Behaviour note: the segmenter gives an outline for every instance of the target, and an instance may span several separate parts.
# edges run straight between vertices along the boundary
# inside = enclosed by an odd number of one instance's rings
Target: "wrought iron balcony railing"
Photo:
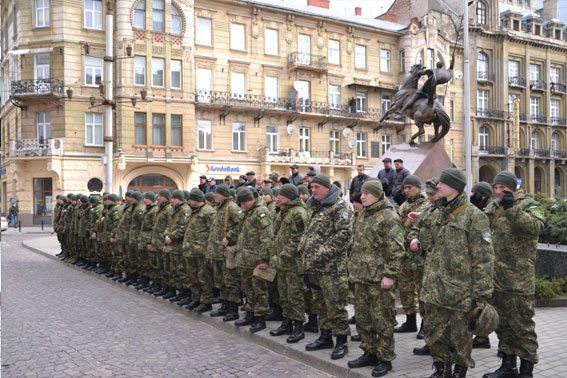
[[[546,149],[534,149],[534,156],[539,157],[550,157],[550,150]]]
[[[489,81],[494,82],[495,80],[495,73],[487,71],[477,71],[477,80],[480,81]]]
[[[483,145],[479,146],[479,152],[482,154],[500,155],[504,155],[505,153],[505,147],[497,146],[492,146]]]
[[[354,156],[355,152],[336,152],[328,150],[326,151],[316,151],[312,150],[304,151],[300,151],[293,149],[270,150],[268,147],[260,149],[260,158],[262,161],[279,162],[291,162],[318,163],[345,165],[352,165],[355,161]]]
[[[530,149],[528,148],[520,148],[517,154],[517,155],[522,156],[530,156]]]
[[[531,117],[531,121],[535,123],[547,123],[547,116],[543,115],[536,114],[532,114]]]
[[[321,70],[327,70],[327,62],[325,56],[320,56],[307,53],[297,52],[291,52],[288,57],[288,65],[290,66],[294,65],[297,66],[301,66],[315,68]]]
[[[564,126],[567,125],[567,118],[557,117],[553,116],[550,118],[552,126],[553,125],[560,125]]]
[[[541,80],[530,80],[530,89],[532,90],[545,91],[547,86],[545,81]]]
[[[53,156],[62,156],[64,151],[64,138],[36,138],[32,139],[28,139],[10,140],[10,157],[30,157]]]
[[[11,82],[11,88],[10,93],[12,97],[35,96],[53,95],[62,96],[64,92],[64,84],[62,80],[56,79],[39,79],[35,80],[15,80]]]
[[[550,89],[552,93],[567,93],[567,85],[563,83],[554,82],[550,82]]]
[[[519,116],[520,121],[524,121],[527,122],[527,118],[528,118],[526,113],[520,113]]]
[[[510,86],[523,87],[525,88],[526,86],[526,79],[523,77],[515,76],[517,77],[509,77],[509,84]]]
[[[563,150],[554,150],[554,157],[558,158],[567,159],[567,151]]]
[[[492,109],[484,108],[477,108],[476,113],[477,117],[491,118],[495,118],[502,119],[504,118],[506,112],[504,111]]]

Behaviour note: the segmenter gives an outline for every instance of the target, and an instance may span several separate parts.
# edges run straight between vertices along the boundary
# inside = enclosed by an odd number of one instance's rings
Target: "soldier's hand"
[[[165,240],[166,244],[171,244],[171,240],[168,235],[167,237],[166,235]]]
[[[110,238],[109,240],[112,244],[113,242],[114,244],[115,240],[114,238]]]
[[[165,245],[162,250],[163,250],[163,253],[166,253],[167,248]]]
[[[411,225],[412,224],[416,223],[419,217],[420,213],[418,212],[410,212],[408,215],[408,221]]]
[[[477,307],[481,309],[483,309],[485,305],[485,304],[480,302],[476,302]]]
[[[505,192],[504,190],[504,195],[501,201],[500,202],[505,211],[506,210],[514,206],[515,204],[515,200],[514,196],[512,192],[506,190]]]
[[[266,263],[262,263],[257,266],[260,269],[265,270],[269,267],[268,266]]]
[[[149,243],[147,246],[147,250],[150,251],[151,251],[151,246]]]
[[[213,266],[213,259],[209,259],[208,263],[210,268],[211,267]]]
[[[97,236],[96,233],[94,233],[91,235],[92,239],[96,239]]]
[[[421,250],[421,244],[419,240],[420,239],[415,238],[411,240],[410,246],[410,250],[413,252],[417,252]]]
[[[228,239],[225,237],[222,241],[222,245],[225,247],[227,247],[229,243]]]
[[[390,278],[384,276],[381,282],[381,288],[386,290],[391,288],[393,286],[394,282],[394,280]]]

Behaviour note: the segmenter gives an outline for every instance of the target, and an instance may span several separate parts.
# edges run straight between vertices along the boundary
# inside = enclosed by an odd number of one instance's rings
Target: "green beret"
[[[274,195],[273,190],[271,188],[267,187],[263,187],[260,192],[262,194],[267,194],[271,196],[272,198]]]
[[[410,185],[419,188],[421,188],[421,182],[418,176],[413,175],[409,175],[404,179],[403,183],[404,187],[406,185]]]
[[[305,185],[301,184],[302,185],[298,185],[297,188],[299,193],[304,193],[309,195],[309,191],[307,187]]]
[[[133,198],[138,201],[141,201],[143,197],[142,198],[142,194],[138,191],[132,191],[131,194],[131,198]]]
[[[221,185],[217,185],[217,187],[215,191],[215,193],[219,194],[227,198],[230,197],[230,188],[225,184],[219,184]]]
[[[297,187],[293,184],[284,184],[280,189],[280,195],[285,197],[293,201],[294,200],[299,197],[299,192]]]
[[[380,180],[367,180],[363,185],[361,189],[361,192],[365,192],[371,194],[375,197],[379,199],[382,199],[384,194],[382,185]]]
[[[146,198],[152,201],[153,203],[156,199],[156,196],[154,192],[148,191],[147,190],[144,194],[144,198]]]
[[[184,199],[186,200],[189,200],[190,196],[190,191],[186,190],[183,191],[184,195]]]
[[[210,192],[207,192],[204,196],[205,200],[209,201],[210,202],[215,203],[214,193]]]
[[[88,203],[89,201],[88,197],[85,195],[81,195],[80,200],[83,203]]]
[[[437,186],[439,182],[439,178],[435,177],[437,178],[432,178],[427,180],[425,184],[425,192],[430,194],[437,193],[439,189],[438,190]]]
[[[77,201],[78,199],[78,195],[73,194],[71,197],[72,202],[73,201]]]
[[[125,194],[125,197],[132,197],[132,190],[127,190]]]
[[[239,203],[241,203],[249,201],[254,200],[254,196],[252,192],[249,188],[245,187],[243,187],[243,188],[237,191],[237,199]]]
[[[479,193],[483,196],[488,198],[492,197],[493,193],[493,192],[492,188],[490,184],[484,181],[480,181],[472,187],[471,191],[476,192],[474,193]]]
[[[163,189],[159,191],[158,196],[161,196],[169,200],[171,199],[171,192],[167,189]]]
[[[463,191],[466,185],[466,177],[462,170],[455,168],[448,168],[443,170],[440,177],[439,181],[445,184],[459,192],[459,193]]]
[[[189,194],[189,195],[188,199],[191,200],[199,202],[204,202],[205,196],[201,190],[197,188],[193,188]],[[213,198],[213,203],[214,201],[214,196]]]
[[[99,200],[99,196],[97,195],[92,195],[89,200],[90,203],[92,204],[96,204]]]
[[[493,183],[493,185],[500,184],[505,186],[511,190],[515,192],[517,187],[517,178],[515,174],[509,171],[502,171],[495,176]]]
[[[68,193],[67,196],[67,198],[72,199],[73,195],[73,193]]]
[[[116,202],[118,201],[118,197],[117,195],[112,193],[108,195],[108,200],[113,201],[111,202]]]
[[[324,186],[330,189],[331,187],[331,183],[330,179],[327,175],[321,174],[319,174],[314,177],[311,182],[314,183]]]
[[[179,199],[177,200],[183,201],[184,199],[184,195],[183,191],[179,190],[174,190],[172,194],[171,195],[172,199]]]

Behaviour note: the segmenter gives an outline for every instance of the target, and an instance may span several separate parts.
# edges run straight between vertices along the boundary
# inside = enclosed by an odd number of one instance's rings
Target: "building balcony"
[[[62,80],[56,79],[38,79],[36,80],[17,80],[11,81],[10,96],[17,99],[21,99],[37,97],[64,96],[64,84]]]
[[[519,113],[519,117],[520,121],[527,122],[527,118],[528,118],[526,113]]]
[[[552,93],[560,93],[564,94],[567,93],[567,85],[563,83],[551,82],[550,83],[550,89]]]
[[[551,156],[551,151],[547,149],[533,149],[534,153],[534,157],[542,157],[546,158]]]
[[[527,157],[529,157],[531,154],[531,152],[529,148],[520,148],[518,152],[517,153],[518,156]]]
[[[298,69],[308,70],[318,72],[326,72],[328,68],[327,60],[325,56],[320,56],[306,53],[296,52],[291,52],[288,57],[288,69],[291,71]]]
[[[509,77],[509,86],[516,87],[526,88],[526,80],[524,77],[520,77],[516,76],[518,77]]]
[[[483,155],[504,155],[505,153],[505,147],[497,146],[492,146],[482,145],[480,146],[479,147],[479,153]]]
[[[477,74],[477,81],[482,82],[494,82],[495,80],[495,74],[494,72],[484,71],[478,71]]]
[[[287,111],[294,111],[295,105],[290,99],[273,97],[269,97],[261,95],[242,94],[226,92],[206,91],[197,91],[195,95],[195,100],[198,105],[209,106],[230,106],[236,108],[261,109],[269,109]]]
[[[556,125],[567,126],[567,118],[558,117],[552,116],[550,119],[552,125]]]
[[[491,118],[504,119],[505,117],[505,111],[483,108],[477,108],[476,111],[476,115],[477,117],[486,118]]]
[[[563,150],[555,150],[554,149],[553,154],[555,158],[567,159],[567,151]]]
[[[530,80],[530,90],[535,91],[545,91],[547,87],[547,85],[545,81],[541,80]]]
[[[534,123],[540,123],[544,124],[547,123],[547,116],[543,115],[536,114],[532,114],[531,117],[531,121]]]
[[[264,148],[260,149],[260,162],[275,163],[322,164],[345,165],[355,165],[355,152],[337,153],[333,151],[298,151],[292,148],[288,149],[272,150],[265,146]]]
[[[62,156],[64,151],[64,138],[50,138],[46,139],[42,138],[37,138],[33,139],[28,139],[10,140],[10,158],[19,157],[39,157]]]

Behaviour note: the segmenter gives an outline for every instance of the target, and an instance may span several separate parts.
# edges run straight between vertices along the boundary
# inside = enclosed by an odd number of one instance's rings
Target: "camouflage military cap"
[[[204,197],[207,201],[214,203],[215,201],[214,194],[215,193],[209,192],[205,194]]]
[[[133,198],[138,201],[141,201],[142,199],[142,194],[138,191],[132,191],[131,194],[131,198]]]
[[[477,307],[470,312],[471,320],[469,326],[469,330],[474,334],[481,337],[488,337],[490,333],[494,332],[498,325],[499,321],[499,317],[497,312],[494,307],[487,303],[484,305],[483,310]]]
[[[273,190],[271,188],[267,187],[263,187],[260,191],[261,194],[267,194],[271,196],[272,198],[274,195]]]
[[[183,191],[184,195],[184,199],[186,200],[189,200],[190,198],[190,191],[186,190]]]
[[[490,198],[493,194],[493,192],[492,188],[490,184],[484,181],[480,181],[472,187],[471,191],[475,192],[476,193],[480,193],[482,196]]]
[[[439,182],[439,178],[430,178],[432,179],[428,179],[425,184],[425,192],[430,194],[437,193],[438,191],[437,185]]]
[[[179,190],[174,190],[172,194],[172,198],[179,199],[177,200],[183,201],[184,199],[184,195],[183,191]]]
[[[155,193],[150,191],[146,191],[144,194],[144,198],[150,199],[152,202],[156,200],[156,196]]]
[[[119,198],[118,197],[117,195],[112,193],[108,195],[108,200],[109,200],[113,202],[117,202]]]

